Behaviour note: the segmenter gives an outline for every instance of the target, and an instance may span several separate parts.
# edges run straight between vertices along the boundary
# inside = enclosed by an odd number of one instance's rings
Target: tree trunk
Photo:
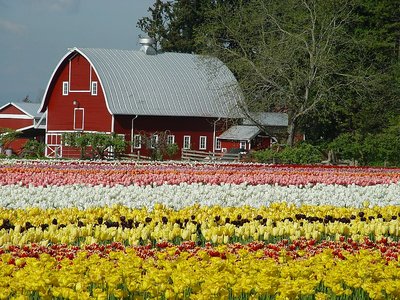
[[[293,120],[289,120],[288,129],[287,133],[288,131],[287,145],[291,147],[294,145],[295,137],[296,126],[294,121]]]

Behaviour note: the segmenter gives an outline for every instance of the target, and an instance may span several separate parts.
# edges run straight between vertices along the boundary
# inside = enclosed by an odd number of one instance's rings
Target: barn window
[[[191,137],[186,135],[184,136],[183,145],[183,149],[190,149],[190,143]]]
[[[142,139],[141,135],[134,135],[134,148],[136,149],[140,149],[141,147],[141,139]]]
[[[175,142],[175,135],[168,135],[167,138],[167,144],[174,144]]]
[[[91,91],[91,95],[96,96],[97,96],[98,90],[98,85],[97,81],[93,81],[92,84]]]
[[[69,93],[69,83],[66,81],[64,81],[63,84],[62,95],[68,95]]]
[[[246,150],[246,141],[240,141],[240,149],[242,149]]]
[[[205,150],[207,147],[207,137],[205,136],[200,136],[199,147],[200,150]]]
[[[217,139],[216,142],[216,146],[215,150],[221,150],[221,140]]]
[[[158,135],[155,134],[151,136],[150,145],[151,148],[153,149],[157,147],[158,141]]]

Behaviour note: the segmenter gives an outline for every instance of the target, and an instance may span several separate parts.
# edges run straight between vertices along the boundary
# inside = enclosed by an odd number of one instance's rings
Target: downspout
[[[132,118],[131,123],[131,153],[133,153],[134,145],[134,120],[139,116],[137,115],[136,114],[134,118]]]
[[[220,121],[221,119],[221,117],[219,117],[215,122],[214,120],[213,129],[213,157],[215,153],[216,148],[215,150],[215,148],[216,144],[215,146],[216,142],[216,123]]]

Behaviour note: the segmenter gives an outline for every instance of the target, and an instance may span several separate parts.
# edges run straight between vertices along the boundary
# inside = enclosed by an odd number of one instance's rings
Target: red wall
[[[48,91],[50,95],[48,103],[47,131],[70,131],[74,130],[74,108],[84,108],[84,130],[88,131],[111,132],[111,127],[112,117],[106,107],[104,94],[101,86],[96,74],[84,57],[77,55],[72,59],[71,68],[72,72],[71,76],[70,89],[75,90],[79,90],[83,89],[88,90],[83,92],[70,92],[65,96],[62,95],[63,82],[69,80],[69,64],[62,65],[60,70],[54,83]],[[98,92],[97,96],[91,95],[90,88],[90,73],[92,77],[92,81],[98,81]],[[78,101],[79,105],[75,106],[73,104],[74,99]]]
[[[0,118],[0,128],[5,128],[18,129],[33,125],[33,120],[31,119],[11,119],[5,118],[7,119]]]
[[[171,135],[175,135],[175,142],[179,148],[179,158],[180,156],[183,145],[184,135],[191,135],[191,150],[212,151],[213,143],[214,122],[217,120],[213,118],[189,117],[178,117],[156,116],[139,116],[133,121],[134,133],[149,136],[158,132],[162,132],[169,131]],[[135,116],[115,116],[115,132],[121,134],[125,134],[125,140],[130,141],[131,137],[132,120]],[[216,137],[225,130],[227,125],[225,121],[220,121],[216,123]],[[206,150],[200,150],[199,148],[200,136],[207,136]],[[135,153],[139,150],[142,155],[149,155],[149,151],[143,144],[141,149],[134,149],[133,153]],[[130,152],[130,148],[129,146],[128,152]]]
[[[228,152],[229,150],[230,149],[236,149],[240,148],[240,143],[239,141],[231,140],[221,140],[221,149],[225,148]]]
[[[265,149],[269,148],[271,144],[271,140],[269,137],[265,136],[256,136],[251,142],[250,149],[249,149],[249,145],[250,144],[246,143],[246,148],[245,150],[258,150]],[[230,149],[236,149],[240,148],[240,141],[236,140],[221,140],[221,148],[226,148],[228,152],[229,150]]]
[[[260,150],[268,148],[271,146],[271,141],[270,137],[264,136],[257,136],[252,142],[251,149],[254,150]]]

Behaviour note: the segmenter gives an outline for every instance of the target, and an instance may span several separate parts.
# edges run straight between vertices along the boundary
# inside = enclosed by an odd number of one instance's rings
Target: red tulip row
[[[201,250],[206,251],[210,257],[219,257],[223,259],[229,254],[237,254],[242,250],[252,252],[259,251],[260,255],[259,259],[272,258],[279,262],[283,252],[286,258],[295,259],[310,257],[323,252],[329,249],[334,257],[338,259],[346,259],[346,254],[352,254],[357,253],[362,250],[379,250],[382,256],[388,261],[392,260],[396,262],[400,254],[400,242],[389,241],[385,237],[375,243],[366,237],[362,243],[358,243],[350,239],[346,239],[343,237],[338,241],[324,241],[319,243],[314,240],[299,239],[292,242],[287,240],[283,240],[274,244],[269,244],[261,242],[251,242],[247,244],[241,244],[237,243],[224,246],[214,246],[208,243],[203,247],[198,246],[193,242],[184,242],[177,246],[167,242],[161,242],[157,244],[155,248],[150,245],[142,246],[126,247],[120,243],[114,242],[106,245],[102,244],[93,244],[82,247],[74,246],[69,246],[65,244],[57,244],[49,246],[43,246],[35,244],[21,246],[9,246],[5,249],[0,249],[0,255],[7,253],[11,254],[8,264],[15,264],[15,260],[19,258],[31,257],[38,258],[41,254],[46,253],[60,261],[66,258],[71,260],[75,258],[78,252],[85,251],[88,256],[96,254],[101,257],[107,257],[112,252],[117,251],[121,251],[125,252],[128,248],[132,248],[138,256],[143,259],[150,258],[157,258],[157,252],[164,251],[173,257],[178,255],[182,252],[187,252],[194,256]]]

